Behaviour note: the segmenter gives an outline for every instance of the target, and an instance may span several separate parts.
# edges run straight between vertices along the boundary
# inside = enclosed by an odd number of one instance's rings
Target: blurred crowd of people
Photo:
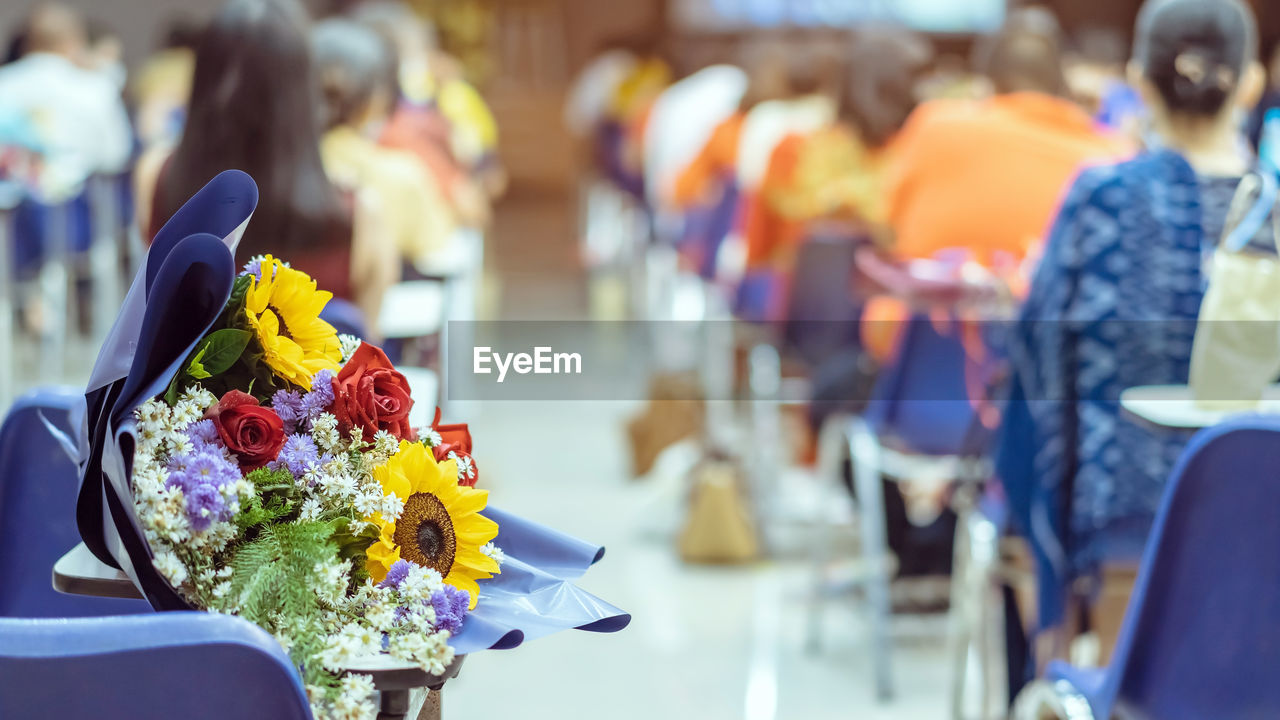
[[[134,73],[126,72],[119,39],[72,7],[55,2],[36,4],[10,43],[7,61],[0,69],[0,176],[30,203],[56,204],[78,195],[91,176],[132,174],[133,204],[144,239],[149,239],[184,201],[221,170],[241,169],[255,178],[261,197],[256,214],[236,253],[239,263],[264,252],[286,257],[340,297],[357,305],[372,326],[387,288],[442,253],[459,233],[481,231],[488,225],[493,201],[504,191],[505,177],[497,156],[497,128],[494,118],[456,60],[441,48],[432,23],[398,0],[342,3],[342,12],[314,19],[298,0],[227,0],[206,25],[175,21],[160,47]]]
[[[745,39],[738,56],[677,79],[661,49],[645,43],[618,43],[600,55],[578,78],[565,113],[569,126],[593,148],[595,173],[651,216],[655,241],[675,245],[686,269],[729,291],[738,320],[805,322],[787,302],[824,270],[800,262],[806,248],[822,239],[841,238],[855,248],[846,288],[860,329],[858,360],[817,358],[815,408],[865,403],[868,384],[848,377],[894,361],[902,321],[914,315],[1002,319],[1000,345],[1009,369],[998,390],[1002,417],[992,418],[992,455],[1019,533],[1040,534],[1040,560],[1071,576],[1086,575],[1108,559],[1140,550],[1184,438],[1161,435],[1120,413],[1119,392],[1137,384],[1186,383],[1195,323],[1207,281],[1206,256],[1241,223],[1240,186],[1251,173],[1274,169],[1280,123],[1280,51],[1272,64],[1269,91],[1255,17],[1241,0],[1148,0],[1137,23],[1132,49],[1120,30],[1093,28],[1067,36],[1049,9],[1032,4],[1011,11],[1002,30],[975,42],[969,59],[939,56],[931,39],[899,27],[859,28],[836,53],[781,34]],[[1249,226],[1247,252],[1276,255],[1271,222]],[[1033,519],[1034,496],[1055,493],[1068,521]],[[1061,621],[1061,608],[1050,603],[1039,608],[1045,623]],[[824,362],[839,364],[836,380],[823,390]],[[949,548],[936,551],[949,564]]]

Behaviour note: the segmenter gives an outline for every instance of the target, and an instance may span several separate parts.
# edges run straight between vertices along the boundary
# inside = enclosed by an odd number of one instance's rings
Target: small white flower
[[[311,433],[313,438],[321,450],[333,453],[342,452],[342,441],[341,434],[337,431],[338,422],[335,416],[330,413],[322,413],[313,421]]]
[[[197,385],[189,385],[180,397],[181,401],[191,403],[200,411],[201,415],[218,401],[213,393],[206,389]]]
[[[493,542],[489,542],[480,548],[480,552],[494,560],[500,566],[505,562],[506,558],[505,553],[497,546]]]
[[[187,569],[174,553],[168,550],[162,550],[156,554],[153,560],[154,567],[175,587],[183,584],[189,578]]]
[[[393,522],[397,522],[404,509],[404,501],[399,498],[394,492],[390,492],[381,498],[381,505],[379,511],[386,521]]]
[[[184,434],[180,432],[170,432],[167,437],[167,441],[172,455],[177,456],[184,456],[190,453],[193,448],[191,440]]]
[[[387,632],[394,628],[397,622],[395,609],[384,604],[379,604],[369,609],[366,614],[366,620],[374,627],[384,632]]]
[[[416,663],[425,671],[431,674],[442,674],[445,668],[453,659],[454,652],[447,643],[449,632],[439,632],[428,634],[407,634],[391,638],[389,649],[393,656]]]
[[[345,364],[357,350],[362,342],[360,338],[349,334],[340,334],[339,339],[341,351],[341,363]]]
[[[305,520],[315,520],[319,518],[323,509],[319,500],[315,498],[309,498],[303,502],[300,512],[300,519]]]
[[[204,408],[200,407],[198,403],[192,400],[184,400],[179,401],[173,408],[172,413],[172,424],[176,430],[184,429],[193,423],[201,419],[204,413]]]
[[[383,499],[379,493],[375,492],[357,492],[353,504],[358,513],[364,516],[370,516],[380,511],[383,506]]]
[[[433,569],[419,566],[412,566],[409,571],[402,585],[402,594],[411,599],[428,599],[432,593],[440,588],[443,583],[440,573]]]
[[[434,448],[442,444],[443,440],[439,433],[433,429],[425,429],[420,431],[419,438],[426,443],[428,447]]]
[[[150,425],[157,425],[165,423],[169,420],[171,413],[170,408],[164,403],[156,399],[152,398],[143,403],[136,411],[136,416],[140,423]]]
[[[475,474],[474,465],[472,459],[468,456],[460,456],[451,450],[448,454],[448,458],[455,460],[459,475],[459,479],[473,479]]]

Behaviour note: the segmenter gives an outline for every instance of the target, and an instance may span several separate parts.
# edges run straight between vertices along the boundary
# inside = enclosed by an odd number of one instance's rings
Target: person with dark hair
[[[835,121],[809,132],[789,134],[774,150],[762,183],[754,215],[750,213],[747,222],[768,225],[769,231],[747,234],[760,242],[748,249],[752,260],[771,263],[775,268],[789,270],[794,252],[814,223],[837,221],[877,234],[885,221],[883,171],[892,141],[916,105],[916,85],[932,58],[934,50],[927,39],[908,30],[894,27],[879,27],[862,30],[853,40],[847,63],[853,68],[841,93]]]
[[[132,154],[132,136],[117,77],[82,67],[89,54],[88,32],[85,20],[75,9],[53,2],[38,4],[32,11],[23,33],[23,57],[0,68],[0,113],[25,119],[37,134],[45,167],[41,184],[52,197],[67,197],[77,192],[86,178],[99,172],[115,173],[125,169]]]
[[[326,130],[321,140],[321,155],[330,178],[346,187],[366,192],[377,200],[385,225],[405,261],[419,261],[446,245],[453,231],[453,219],[437,184],[417,158],[407,152],[379,146],[376,139],[395,106],[397,94],[397,64],[391,46],[382,36],[365,26],[350,20],[335,18],[320,22],[311,33],[311,48],[327,110]]]
[[[139,217],[149,220],[149,237],[190,197],[220,171],[235,168],[250,174],[259,187],[259,204],[235,255],[239,264],[267,252],[286,259],[338,297],[356,302],[368,317],[375,317],[385,288],[399,276],[393,243],[381,232],[378,210],[367,197],[338,190],[325,173],[319,151],[320,106],[307,37],[309,18],[297,0],[228,0],[204,32],[198,45],[188,118],[180,141],[170,155],[158,148],[144,157],[137,170]]]
[[[982,100],[945,99],[926,102],[915,111],[895,144],[895,155],[888,173],[888,215],[895,254],[906,259],[930,258],[942,250],[962,249],[986,267],[1012,273],[1040,243],[1064,190],[1083,164],[1122,158],[1129,152],[1128,143],[1098,131],[1089,115],[1065,97],[1057,25],[1046,11],[1035,9],[1011,14],[1007,26],[974,54],[997,94]]]
[[[1063,620],[1065,589],[1072,578],[1093,573],[1107,560],[1136,557],[1141,551],[1170,472],[1186,437],[1159,433],[1121,414],[1120,391],[1138,385],[1187,384],[1193,339],[1204,287],[1203,258],[1223,234],[1238,184],[1254,163],[1236,121],[1239,109],[1252,106],[1260,89],[1256,25],[1250,8],[1241,0],[1148,0],[1140,14],[1130,77],[1149,111],[1148,147],[1135,160],[1084,171],[1071,187],[1055,221],[1024,307],[1010,334],[1009,352],[1013,367],[1011,397],[1000,432],[997,472],[1007,491],[1016,525],[1032,538],[1039,570],[1041,627],[1053,627]],[[1275,253],[1269,223],[1263,223],[1249,247]]]

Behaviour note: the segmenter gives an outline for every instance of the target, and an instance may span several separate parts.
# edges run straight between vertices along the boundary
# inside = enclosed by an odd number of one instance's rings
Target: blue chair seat
[[[82,391],[64,388],[33,391],[15,402],[0,428],[0,579],[0,617],[38,618],[95,616],[150,612],[152,607],[140,600],[125,600],[66,595],[52,589],[52,569],[55,562],[81,540],[75,519],[79,478],[77,468],[43,423],[42,417],[63,432],[70,432],[70,409],[83,400]]]
[[[1110,666],[1100,670],[1081,670],[1061,663],[1049,667],[1049,680],[1064,681],[1087,700],[1094,718],[1120,716],[1182,720],[1275,717],[1280,710],[1280,683],[1275,682],[1276,667],[1280,665],[1280,582],[1280,525],[1275,522],[1275,508],[1280,507],[1280,416],[1246,416],[1226,421],[1195,436],[1182,454],[1165,489]]]
[[[220,720],[262,718],[277,720],[311,720],[311,713],[298,673],[281,646],[265,631],[238,617],[198,612],[172,612],[151,615],[53,620],[0,618],[0,718],[95,718],[102,720],[145,718],[182,718],[186,720]]]

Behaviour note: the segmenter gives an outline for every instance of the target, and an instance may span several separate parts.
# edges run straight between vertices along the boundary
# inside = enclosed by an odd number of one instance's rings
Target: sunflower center
[[[452,522],[445,506],[436,496],[428,493],[417,493],[410,496],[396,525],[394,540],[401,552],[401,557],[424,567],[433,568],[443,576],[448,575],[454,563],[457,541]]]
[[[283,337],[290,339],[294,339],[285,320],[284,315],[280,310],[280,309],[272,305],[268,305],[268,308],[276,315],[279,325],[279,329],[278,334]]]

